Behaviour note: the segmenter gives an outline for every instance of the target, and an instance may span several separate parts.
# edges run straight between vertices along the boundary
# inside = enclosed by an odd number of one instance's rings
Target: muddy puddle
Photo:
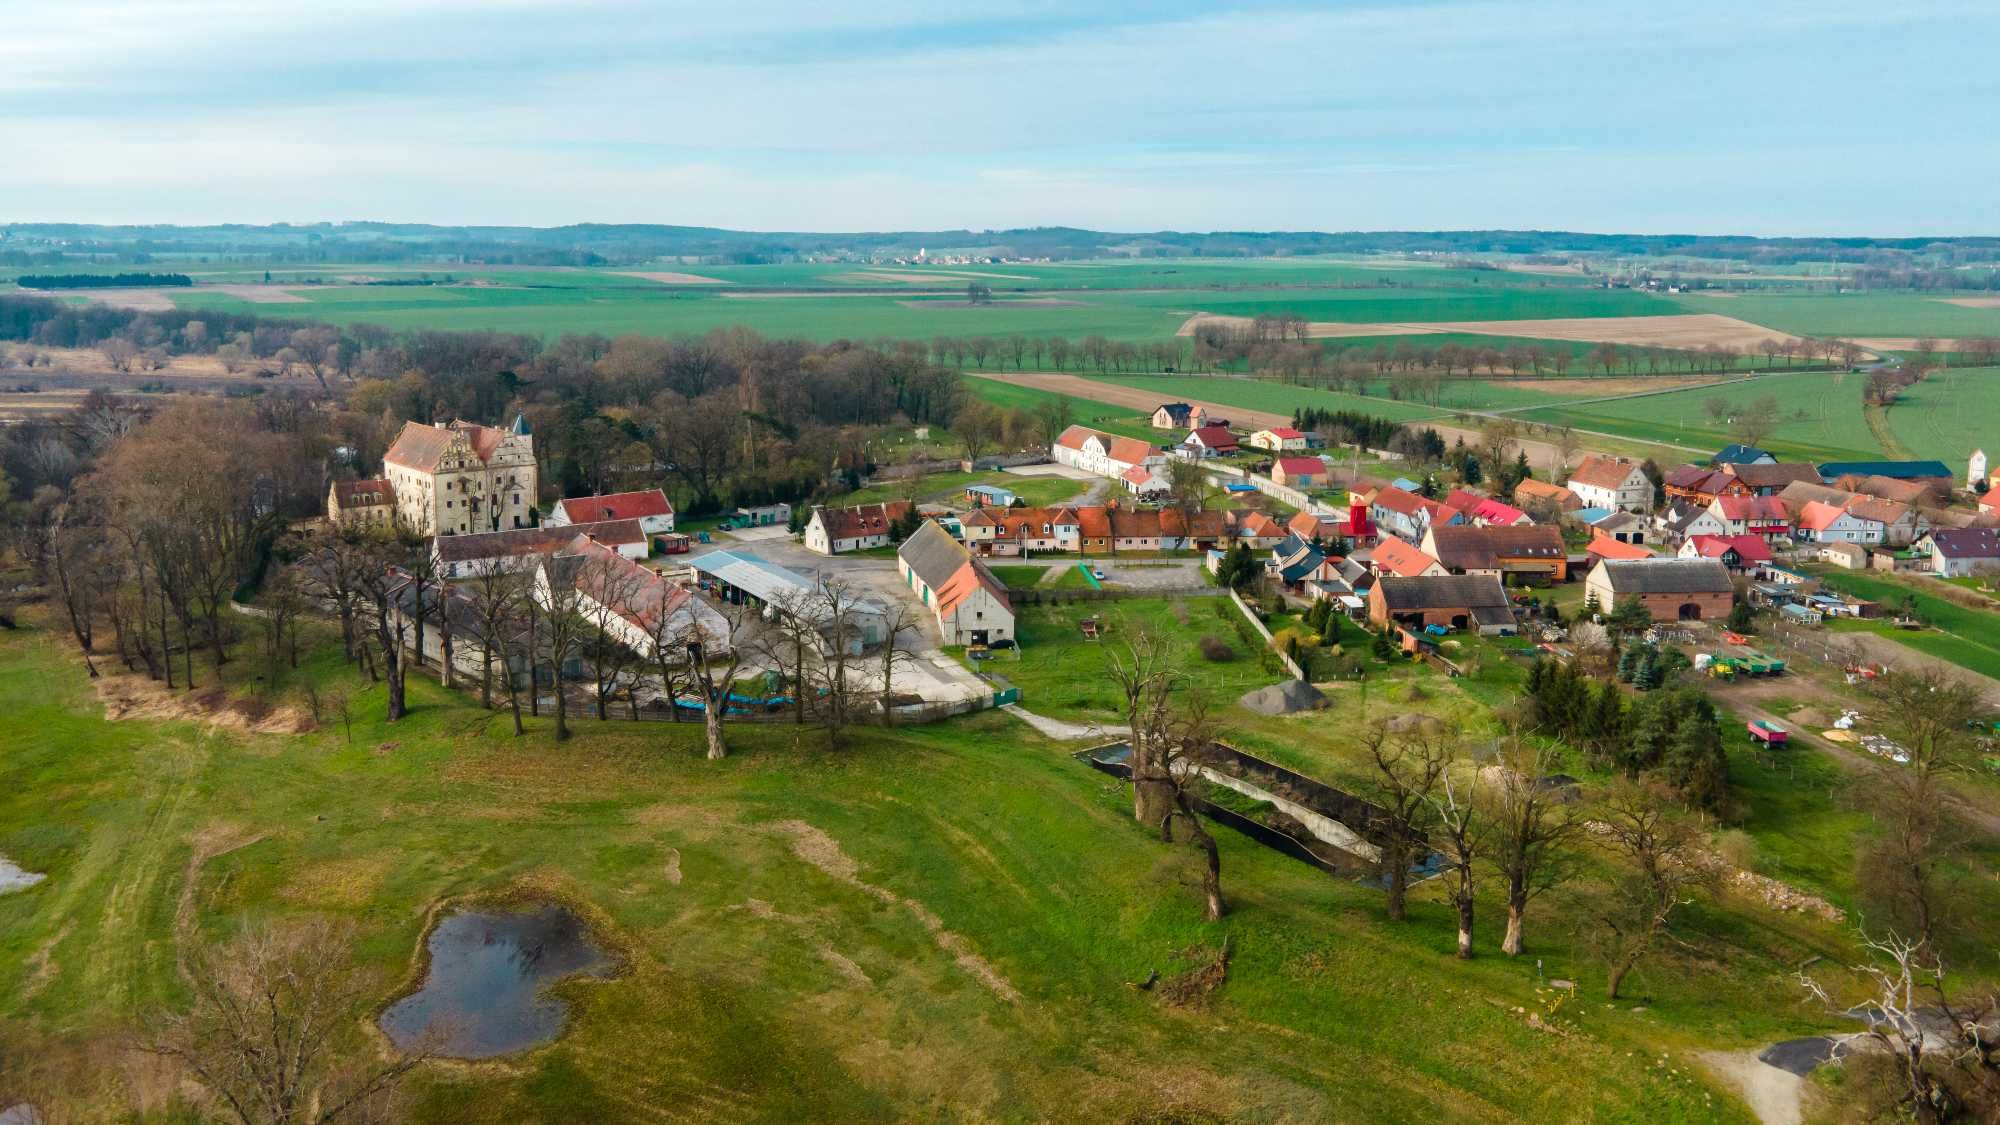
[[[421,988],[393,1003],[380,1017],[379,1025],[397,1047],[410,1051],[429,1041],[437,1042],[435,1053],[455,1059],[486,1059],[550,1043],[565,1030],[569,1006],[546,992],[549,986],[572,976],[608,977],[614,965],[576,914],[552,904],[515,911],[460,909],[439,920],[427,939],[428,970]]]

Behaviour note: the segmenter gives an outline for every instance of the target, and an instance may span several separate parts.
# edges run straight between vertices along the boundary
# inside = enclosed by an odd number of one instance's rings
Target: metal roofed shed
[[[740,605],[748,602],[790,612],[802,612],[822,631],[831,626],[831,610],[826,604],[816,579],[758,556],[741,551],[719,550],[693,558],[688,565],[718,586],[718,595],[724,600]],[[884,609],[872,600],[854,597],[850,602],[864,644],[879,644],[886,627]]]

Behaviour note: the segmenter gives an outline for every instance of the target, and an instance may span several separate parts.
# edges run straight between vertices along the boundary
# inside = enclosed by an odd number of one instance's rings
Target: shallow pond
[[[439,922],[428,937],[429,969],[421,989],[393,1003],[380,1017],[380,1026],[398,1048],[412,1050],[433,1034],[445,1036],[436,1053],[452,1058],[484,1059],[548,1043],[561,1034],[567,1017],[567,1004],[543,994],[547,986],[573,975],[607,976],[612,963],[594,943],[580,918],[559,906],[547,905],[524,912],[458,910]]]

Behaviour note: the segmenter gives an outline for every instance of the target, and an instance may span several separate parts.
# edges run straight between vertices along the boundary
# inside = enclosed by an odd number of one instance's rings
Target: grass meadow
[[[210,721],[211,708],[120,681],[112,689],[146,702],[133,718],[110,722],[65,640],[33,624],[0,641],[0,851],[49,880],[0,902],[0,1051],[53,1073],[42,1102],[81,1121],[126,1115],[143,1082],[121,1049],[146,1012],[184,1002],[176,951],[260,920],[324,915],[352,922],[384,1003],[398,993],[432,905],[458,895],[509,891],[557,896],[577,906],[629,962],[613,982],[563,984],[570,1030],[552,1045],[498,1063],[423,1067],[411,1088],[416,1122],[641,1121],[691,1112],[724,1119],[1285,1119],[1747,1121],[1749,1115],[1691,1060],[1697,1050],[1746,1047],[1822,1028],[1784,983],[1801,960],[1852,956],[1844,931],[1729,897],[1689,909],[1673,942],[1641,967],[1618,1006],[1595,999],[1602,976],[1577,942],[1591,920],[1591,879],[1539,902],[1530,918],[1531,958],[1497,957],[1499,904],[1484,896],[1476,961],[1452,960],[1452,918],[1434,883],[1417,888],[1408,924],[1385,922],[1378,891],[1325,875],[1218,829],[1230,915],[1214,926],[1199,921],[1195,854],[1131,822],[1126,791],[1009,715],[991,712],[932,727],[858,731],[843,751],[788,723],[732,727],[733,757],[703,761],[696,727],[580,720],[577,738],[557,745],[544,718],[521,740],[473,699],[413,680],[413,714],[393,727],[380,721],[381,701],[320,637],[302,670],[259,689],[249,655],[229,667],[237,696],[298,709],[302,682],[350,697],[354,721],[281,736]],[[1114,620],[1106,643],[1081,641],[1067,606],[1024,619],[1025,657],[997,663],[1039,712],[1076,721],[1115,721],[1101,673],[1111,645],[1138,624],[1166,632],[1237,743],[1337,781],[1359,776],[1355,720],[1421,709],[1484,723],[1487,703],[1429,669],[1403,665],[1333,690],[1335,711],[1267,719],[1234,707],[1234,694],[1273,681],[1240,633],[1206,604],[1132,601],[1101,608]],[[1226,982],[1204,1007],[1174,1008],[1131,986],[1156,969],[1172,978],[1227,939],[1234,953]],[[1811,829],[1833,806],[1802,789],[1777,808],[1769,832]],[[178,1120],[172,1084],[152,1080],[140,1121]],[[1196,661],[1192,648],[1208,632],[1229,640],[1234,660]],[[1558,975],[1582,981],[1581,997],[1561,1006],[1537,982]],[[799,840],[829,841],[853,866],[845,870]],[[967,969],[983,961],[1005,991]],[[378,1049],[353,1028],[349,1050]]]

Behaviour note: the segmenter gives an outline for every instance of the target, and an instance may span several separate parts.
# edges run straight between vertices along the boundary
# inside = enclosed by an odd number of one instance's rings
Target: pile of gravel
[[[1297,680],[1287,680],[1280,683],[1250,692],[1241,697],[1240,701],[1244,707],[1262,715],[1281,715],[1322,708],[1326,705],[1326,697],[1311,684]]]

